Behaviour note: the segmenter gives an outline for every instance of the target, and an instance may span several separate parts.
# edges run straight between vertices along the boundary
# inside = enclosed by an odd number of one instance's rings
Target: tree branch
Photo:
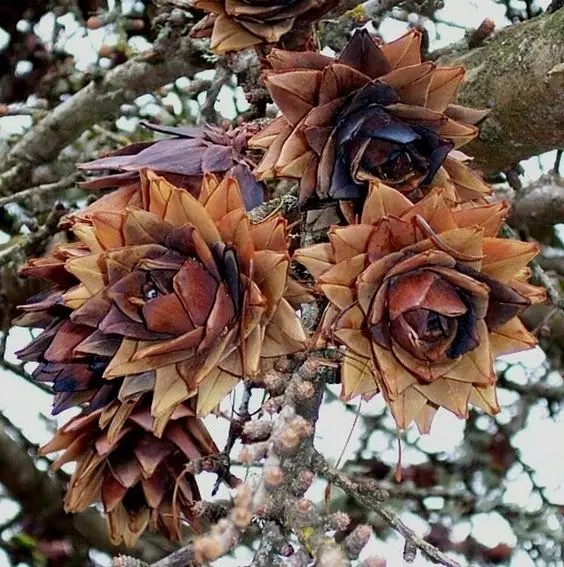
[[[315,461],[315,470],[328,481],[338,487],[359,502],[362,506],[378,515],[393,529],[402,535],[406,541],[404,556],[407,562],[407,554],[413,559],[413,550],[419,550],[428,558],[434,562],[447,567],[460,567],[460,564],[419,536],[401,520],[399,516],[384,506],[381,501],[387,497],[387,493],[379,488],[375,482],[369,481],[355,481],[345,474],[330,467],[322,455],[317,454]]]
[[[549,319],[546,330],[541,329],[541,335],[547,335],[550,345],[564,349],[564,313],[560,310],[555,312],[554,307],[550,305],[542,304],[532,306],[527,309],[521,317],[526,325],[529,329],[535,329],[541,327]]]
[[[539,17],[503,30],[484,46],[472,50],[462,56],[446,57],[439,60],[440,64],[464,65],[468,72],[457,97],[457,103],[478,108],[492,108],[491,113],[482,125],[479,138],[464,148],[465,152],[475,157],[477,164],[487,172],[498,172],[526,158],[564,146],[564,40],[564,9],[551,14]]]
[[[272,521],[270,521],[265,523],[259,546],[252,560],[251,567],[272,567],[274,563],[274,559],[278,553],[283,544],[286,540],[281,532],[279,525]]]
[[[0,267],[1,267],[13,261],[17,261],[18,257],[22,259],[28,258],[34,254],[39,254],[45,249],[50,237],[54,235],[58,230],[58,223],[67,211],[63,205],[56,205],[48,216],[44,224],[37,230],[27,235],[19,236],[13,239],[17,242],[8,245],[0,250]]]
[[[174,11],[164,26],[151,52],[129,60],[108,72],[102,77],[93,79],[88,85],[62,103],[31,129],[2,157],[4,174],[0,175],[0,195],[6,195],[30,184],[32,170],[37,165],[54,160],[62,149],[74,141],[85,130],[99,122],[117,115],[121,106],[144,94],[173,81],[183,75],[193,75],[199,71],[206,69],[209,65],[187,37],[185,19],[181,11]]]
[[[32,198],[44,197],[48,194],[63,190],[73,186],[77,178],[76,174],[71,174],[71,175],[64,177],[57,181],[52,183],[43,184],[25,189],[13,194],[0,198],[0,208],[8,204],[19,202]]]
[[[365,11],[367,15],[373,18],[380,16],[403,2],[403,0],[341,0],[336,7],[326,14],[325,18],[329,19],[338,17],[345,13],[356,9],[361,8]]]
[[[518,194],[514,200],[510,219],[512,224],[516,226],[532,224],[540,224],[544,226],[550,225],[564,221],[564,178],[551,174],[546,174]]]

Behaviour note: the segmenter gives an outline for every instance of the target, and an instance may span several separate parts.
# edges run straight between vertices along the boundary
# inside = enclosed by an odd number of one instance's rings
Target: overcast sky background
[[[564,419],[561,415],[553,420],[544,408],[533,409],[528,427],[517,436],[515,442],[525,462],[537,472],[538,483],[548,488],[547,496],[564,504],[564,444],[560,441],[564,432]],[[4,371],[0,410],[19,427],[32,442],[44,444],[51,436],[46,425],[50,413],[51,397],[33,386]],[[486,16],[495,21],[498,29],[509,24],[504,15],[505,8],[489,0],[446,0],[444,9],[438,12],[439,19],[455,25],[425,23],[429,30],[432,50],[463,38],[464,28],[477,27]],[[339,401],[322,406],[315,442],[317,448],[326,456],[336,458],[344,447],[355,418],[355,412],[346,410]],[[70,14],[59,19],[65,26],[65,49],[76,57],[79,68],[86,70],[97,62],[100,44],[116,42],[116,37],[106,30],[88,31],[86,37]],[[463,422],[443,410],[436,416],[431,435],[421,437],[412,429],[406,434],[409,440],[418,440],[419,446],[427,451],[449,454],[458,452],[463,430]],[[508,522],[495,511],[473,517],[472,521],[459,526],[454,533],[456,539],[464,540],[470,533],[485,545],[494,546],[501,542],[514,545],[515,538]],[[540,507],[540,499],[531,495],[529,481],[517,466],[510,474],[510,483],[505,498],[507,503],[526,503],[529,509]],[[373,538],[361,556],[378,555],[387,559],[390,567],[401,564],[403,538],[394,535],[386,543]],[[542,366],[544,356],[538,348],[525,354],[508,357],[507,361],[520,363],[512,368],[512,379],[524,382]],[[388,436],[374,434],[369,449],[386,461],[395,462],[397,455],[397,441],[390,446]],[[525,163],[525,180],[530,182],[552,167],[555,157],[553,152],[539,158],[534,158]],[[28,117],[0,119],[0,139],[29,127]],[[380,32],[386,40],[393,40],[406,30],[407,23],[388,18],[381,25]],[[233,118],[235,111],[232,92],[225,87],[219,94],[216,108],[227,118]],[[214,563],[219,567],[234,567],[248,564],[252,556],[248,550],[238,549],[234,557],[226,557]],[[14,328],[9,337],[9,353],[25,345],[29,339],[29,330]],[[220,447],[225,439],[227,428],[224,422],[211,416],[206,422]],[[423,535],[427,529],[427,523],[413,514],[406,513],[401,516],[412,529]],[[17,504],[3,498],[0,502],[0,522],[11,517],[18,512]],[[37,26],[37,33],[46,38],[52,37],[53,17],[48,13]],[[380,397],[362,405],[362,413],[378,414],[386,410]],[[357,427],[345,451],[343,461],[354,456],[361,428]],[[404,445],[403,465],[424,461],[418,453]],[[324,483],[317,482],[306,495],[314,501],[323,501]],[[524,553],[516,553],[511,564],[517,567],[535,566]],[[137,101],[148,113],[160,111],[148,94]],[[203,495],[208,494],[215,479],[210,475],[200,475],[199,479]],[[117,123],[127,133],[136,128],[136,119],[122,118]],[[506,406],[515,400],[515,393],[501,392],[500,403]],[[178,113],[180,104],[173,93],[165,99]],[[74,414],[69,410],[56,420],[60,425]],[[239,476],[252,478],[254,471],[234,470]],[[418,557],[412,565],[419,567],[432,564]],[[235,102],[240,109],[246,104],[240,91]],[[141,40],[134,43],[136,50],[147,49],[147,43]],[[0,550],[0,567],[9,566],[7,559]],[[502,411],[498,419],[509,421],[510,415]],[[97,556],[101,565],[109,565],[108,558]],[[434,504],[439,510],[442,506],[441,498],[434,498]],[[549,4],[549,0],[536,2],[543,8]],[[7,40],[0,30],[0,46]],[[260,398],[253,399],[255,409],[260,405]],[[555,375],[551,378],[557,385],[561,379]],[[0,234],[0,244],[6,240],[6,235]],[[338,395],[338,385],[331,389]],[[550,443],[538,440],[560,440]],[[179,87],[187,81],[178,80]],[[464,558],[456,557],[464,565]],[[123,1],[125,7],[132,2]]]

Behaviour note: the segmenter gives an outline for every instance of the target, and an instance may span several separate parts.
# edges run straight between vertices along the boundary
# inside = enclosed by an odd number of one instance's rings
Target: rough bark
[[[564,31],[564,8],[556,12],[502,30],[485,46],[471,50],[465,54],[442,58],[441,63],[464,65],[468,72],[457,98],[458,103],[477,108],[492,108],[491,113],[481,126],[479,138],[464,148],[465,152],[475,157],[476,163],[487,172],[501,171],[523,159],[564,146]]]

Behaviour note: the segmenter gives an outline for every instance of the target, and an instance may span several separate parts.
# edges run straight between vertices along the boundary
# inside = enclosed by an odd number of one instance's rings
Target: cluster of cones
[[[471,404],[490,414],[497,412],[494,357],[532,347],[536,342],[517,317],[529,304],[544,300],[544,291],[527,283],[529,262],[536,253],[536,245],[497,237],[509,208],[503,203],[489,203],[490,189],[458,148],[475,137],[484,112],[450,104],[465,71],[459,67],[440,67],[420,59],[420,34],[414,30],[388,45],[378,45],[365,31],[359,31],[337,59],[311,51],[270,50],[264,81],[281,114],[260,132],[249,125],[228,131],[215,127],[169,130],[172,138],[129,146],[110,156],[81,166],[84,170],[110,173],[87,183],[88,187],[116,189],[65,221],[75,239],[23,268],[22,275],[48,279],[53,287],[26,303],[17,324],[44,330],[19,354],[21,359],[38,363],[34,377],[53,384],[56,412],[79,405],[83,412],[61,428],[43,452],[65,450],[55,464],[77,461],[64,504],[72,512],[102,500],[113,540],[132,544],[148,525],[172,538],[180,536],[180,522],[196,523],[191,505],[200,496],[193,476],[185,466],[219,451],[200,420],[220,403],[241,379],[259,380],[276,358],[323,345],[342,352],[342,397],[383,395],[400,429],[415,421],[421,432],[429,432],[436,409],[443,407],[464,419]],[[212,48],[233,49],[280,40],[298,18],[316,18],[332,2],[293,0],[289,11],[277,2],[195,1],[195,5],[214,13],[199,29],[213,28]],[[265,199],[264,178],[299,178],[301,205],[311,208],[330,200],[340,204],[342,223],[329,229],[329,241],[295,251],[293,257],[308,269],[314,281],[308,289],[290,277],[291,250],[285,218],[276,213],[254,224],[246,213]],[[316,293],[329,300],[320,327],[308,341],[296,310]],[[266,151],[259,165],[253,162],[248,147]]]

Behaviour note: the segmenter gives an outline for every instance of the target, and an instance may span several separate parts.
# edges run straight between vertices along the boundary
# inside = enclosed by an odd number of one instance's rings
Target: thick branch
[[[544,270],[553,272],[560,277],[564,277],[564,251],[558,248],[546,247],[541,248],[541,255],[538,259],[538,262]]]
[[[554,175],[545,175],[522,191],[514,201],[511,216],[511,223],[515,226],[533,224],[541,224],[545,226],[564,221],[564,178]]]
[[[54,160],[62,149],[75,140],[84,131],[98,122],[118,114],[121,105],[132,101],[140,95],[156,89],[184,75],[190,76],[209,67],[209,63],[205,62],[186,35],[183,25],[180,30],[164,27],[160,38],[150,53],[132,59],[106,73],[103,77],[95,79],[77,93],[62,103],[30,130],[12,147],[3,160],[3,169],[6,173],[0,176],[0,194],[6,195],[28,185],[33,167],[39,164]]]
[[[464,65],[468,72],[457,98],[458,103],[477,108],[491,108],[492,112],[482,125],[479,138],[463,149],[470,155],[475,156],[477,164],[488,172],[500,171],[523,159],[564,146],[564,38],[564,9],[503,30],[484,46],[470,51],[464,55],[441,59],[441,63]]]
[[[0,427],[0,482],[8,492],[20,505],[25,513],[42,520],[44,524],[52,526],[69,535],[73,542],[110,553],[116,553],[117,549],[109,540],[105,523],[101,516],[93,508],[81,513],[68,515],[64,512],[62,502],[62,488],[57,480],[36,468],[32,459],[23,448],[8,435],[4,429]],[[163,550],[144,541],[137,546],[132,552],[148,561],[152,561],[163,555]]]

